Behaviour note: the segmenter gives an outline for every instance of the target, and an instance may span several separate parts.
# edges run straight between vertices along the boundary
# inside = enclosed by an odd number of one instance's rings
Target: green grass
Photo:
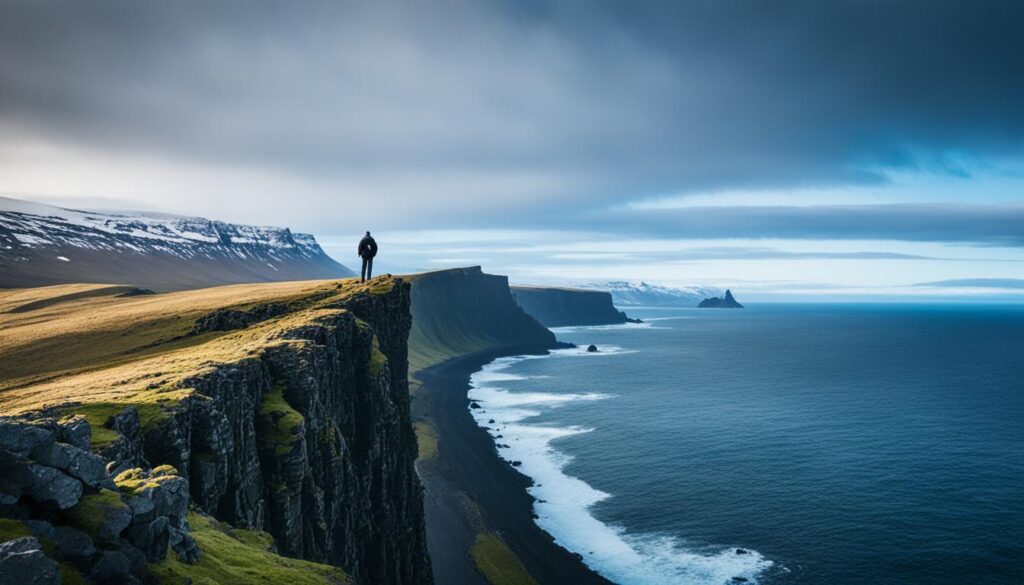
[[[375,335],[372,342],[371,357],[369,367],[369,372],[371,377],[376,378],[387,364],[387,358],[379,348],[379,343],[377,338]]]
[[[19,521],[5,518],[0,518],[0,542],[4,542],[15,539],[32,535],[28,527]]]
[[[265,445],[272,446],[277,454],[286,454],[290,452],[294,443],[301,438],[300,431],[304,422],[304,417],[287,403],[283,394],[284,386],[276,383],[270,391],[265,394],[260,409],[260,414],[258,424],[258,438]]]
[[[67,563],[60,563],[59,568],[61,575],[61,585],[86,585],[90,582],[74,567]]]
[[[87,403],[68,408],[62,412],[62,416],[71,416],[77,414],[84,416],[91,426],[91,443],[94,448],[102,448],[118,440],[119,436],[117,432],[106,427],[107,421],[119,414],[128,406],[134,406],[137,410],[140,421],[140,425],[143,430],[151,428],[168,417],[165,407],[170,406],[155,402],[141,402],[128,403],[106,402]],[[159,398],[159,393],[152,393],[154,401]]]
[[[516,556],[498,536],[493,533],[486,532],[477,536],[471,552],[475,565],[491,585],[537,585],[536,581],[528,574],[525,568]]]
[[[429,460],[436,457],[438,449],[438,440],[436,432],[432,424],[428,422],[423,421],[414,423],[414,426],[418,445],[419,459],[424,460]]]
[[[163,585],[181,585],[189,580],[194,585],[232,585],[241,584],[284,585],[316,585],[349,583],[348,578],[342,570],[330,566],[280,556],[270,551],[274,543],[270,535],[263,532],[231,528],[209,517],[194,513],[189,513],[189,523],[194,537],[202,553],[199,563],[192,565],[181,562],[171,553],[164,561],[150,565],[150,573]]]

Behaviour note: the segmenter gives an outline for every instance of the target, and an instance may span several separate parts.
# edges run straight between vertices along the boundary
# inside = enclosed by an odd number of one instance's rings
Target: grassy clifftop
[[[241,285],[155,295],[122,286],[72,285],[0,292],[0,415],[11,416],[7,429],[84,418],[91,428],[83,446],[111,463],[106,469],[174,467],[186,480],[190,506],[211,516],[193,516],[193,535],[203,554],[198,562],[171,555],[147,571],[165,582],[242,583],[338,583],[348,575],[355,583],[430,583],[430,568],[424,538],[421,491],[412,466],[416,450],[408,406],[406,343],[410,324],[409,283],[386,275],[364,284],[353,279]],[[49,516],[33,486],[0,495],[15,508],[0,508],[0,516],[37,518],[59,525],[63,518]],[[84,571],[98,560],[82,560]]]

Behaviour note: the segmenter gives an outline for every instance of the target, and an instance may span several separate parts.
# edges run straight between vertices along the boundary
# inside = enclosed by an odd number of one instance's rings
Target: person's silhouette
[[[361,281],[365,281],[372,277],[372,272],[373,258],[376,256],[378,249],[377,243],[371,235],[370,231],[367,231],[364,237],[360,240],[358,248],[358,254],[362,259]]]

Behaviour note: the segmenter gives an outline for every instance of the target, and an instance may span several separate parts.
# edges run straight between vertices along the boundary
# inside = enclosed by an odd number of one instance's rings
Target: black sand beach
[[[501,351],[479,353],[459,358],[420,372],[417,377],[422,383],[413,400],[413,418],[429,420],[435,427],[440,445],[437,458],[419,461],[417,467],[424,485],[428,542],[437,585],[487,584],[475,568],[469,552],[476,535],[485,528],[498,534],[519,558],[531,576],[540,584],[591,584],[610,585],[609,581],[587,568],[577,556],[561,547],[533,522],[532,497],[525,491],[531,481],[499,458],[492,439],[473,419],[469,412],[467,394],[471,375],[496,357],[538,352],[537,348],[507,348]]]

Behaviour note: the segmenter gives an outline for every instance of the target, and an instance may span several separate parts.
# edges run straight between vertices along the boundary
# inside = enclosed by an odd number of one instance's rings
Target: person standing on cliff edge
[[[358,248],[358,254],[362,259],[361,281],[363,282],[372,277],[372,271],[373,259],[376,255],[378,250],[377,244],[369,231],[367,231],[365,236],[360,240]]]

